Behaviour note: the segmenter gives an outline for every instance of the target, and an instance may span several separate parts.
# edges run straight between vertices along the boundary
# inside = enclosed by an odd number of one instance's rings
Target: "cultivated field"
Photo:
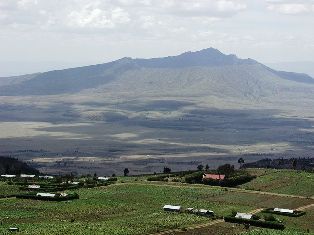
[[[248,170],[253,174],[258,175],[258,177],[252,181],[241,186],[241,188],[255,190],[285,194],[289,194],[307,196],[314,196],[314,173],[308,173],[303,171],[283,170],[258,169]]]
[[[189,207],[211,209],[219,216],[228,216],[232,211],[247,212],[253,212],[260,208],[279,207],[295,209],[314,203],[314,199],[303,197],[293,196],[289,197],[282,195],[237,189],[230,189],[200,185],[191,185],[187,184],[159,182],[155,183],[147,182],[144,177],[120,177],[117,184],[104,187],[77,190],[81,199],[68,202],[52,202],[25,200],[12,198],[0,199],[0,215],[1,221],[0,234],[9,234],[8,228],[14,226],[21,228],[19,234],[37,235],[48,234],[100,234],[127,235],[154,234],[176,229],[172,234],[238,234],[245,231],[243,226],[226,223],[186,213],[167,213],[162,210],[163,205],[167,204],[180,205],[185,208]],[[265,234],[290,234],[303,235],[301,232],[314,231],[314,214],[313,207],[309,207],[305,216],[297,218],[278,216],[286,224],[287,228],[283,233],[260,229],[249,233],[253,235]],[[1,192],[10,192],[14,186],[8,186],[0,183]],[[305,184],[299,184],[300,193],[302,188]],[[298,231],[298,234],[291,231]],[[291,180],[291,185],[295,183]],[[286,175],[290,174],[287,170]]]

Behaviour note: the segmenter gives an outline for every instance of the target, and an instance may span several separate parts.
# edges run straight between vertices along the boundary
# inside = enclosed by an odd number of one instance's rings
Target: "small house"
[[[21,174],[20,177],[23,178],[33,178],[36,176],[34,175]]]
[[[4,174],[6,175],[1,175],[1,177],[6,178],[15,178],[16,176],[17,175],[12,175]]]
[[[199,209],[198,212],[198,214],[205,216],[214,216],[214,212],[210,210],[203,209]]]
[[[203,176],[203,180],[209,179],[212,180],[219,180],[217,181],[223,180],[225,179],[225,175],[217,174],[208,174],[204,173]]]
[[[99,177],[96,179],[103,181],[108,181],[109,179],[109,177]]]
[[[274,208],[274,210],[272,211],[277,212],[288,214],[292,214],[295,212],[293,210],[289,209],[278,208]]]
[[[181,211],[181,206],[166,205],[163,207],[164,211],[179,212]]]
[[[245,219],[250,220],[251,219],[253,215],[251,214],[244,213],[240,213],[238,212],[235,217],[236,218]]]
[[[39,185],[28,185],[28,189],[38,189],[42,186]]]
[[[48,193],[37,193],[36,196],[41,197],[45,197],[52,198],[56,196],[56,194]]]
[[[39,176],[39,178],[46,179],[54,179],[54,177],[52,176],[46,175],[44,176]]]

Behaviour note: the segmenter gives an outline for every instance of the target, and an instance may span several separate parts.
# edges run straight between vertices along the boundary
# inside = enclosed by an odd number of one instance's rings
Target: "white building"
[[[36,176],[34,175],[21,174],[20,177],[23,178],[33,178]]]
[[[99,177],[96,179],[104,181],[108,181],[109,179],[109,177]]]
[[[181,208],[181,206],[166,205],[162,208],[166,211],[180,212]]]
[[[28,188],[31,189],[38,189],[42,186],[38,185],[28,185]]]
[[[46,197],[50,197],[51,198],[55,197],[55,194],[49,193],[37,193],[36,196]]]
[[[240,213],[238,212],[235,217],[236,218],[246,219],[250,220],[252,218],[252,214],[242,213]]]
[[[274,208],[274,212],[277,212],[289,214],[293,214],[295,212],[293,210],[289,209],[278,208]]]
[[[55,177],[46,175],[44,176],[39,176],[39,178],[48,179],[55,179],[53,178]]]
[[[1,177],[6,178],[15,178],[16,176],[17,175],[12,175],[4,174],[6,175],[1,175]]]

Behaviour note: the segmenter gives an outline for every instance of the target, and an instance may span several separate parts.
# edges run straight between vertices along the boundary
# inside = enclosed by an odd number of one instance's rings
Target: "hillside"
[[[226,55],[216,49],[210,48],[195,52],[187,52],[180,55],[161,58],[143,59],[124,58],[108,63],[8,78],[0,78],[0,124],[1,154],[21,157],[45,171],[71,171],[88,172],[91,168],[98,172],[121,173],[123,169],[122,162],[135,171],[148,172],[158,171],[166,164],[177,170],[192,168],[203,162],[210,162],[215,166],[225,162],[236,162],[240,154],[252,161],[267,157],[273,158],[285,156],[305,156],[313,150],[314,136],[314,112],[313,108],[314,90],[314,80],[308,75],[290,72],[276,71],[252,59],[241,59],[234,55]]]
[[[1,157],[0,155],[0,174],[38,174],[39,172],[39,171],[31,167],[25,163],[13,158],[7,157]]]

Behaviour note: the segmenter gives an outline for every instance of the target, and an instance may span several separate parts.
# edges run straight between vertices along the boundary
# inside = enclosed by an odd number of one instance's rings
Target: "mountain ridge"
[[[213,68],[213,72],[206,77],[217,80],[217,77],[224,78],[228,76],[234,76],[239,69],[246,66],[248,71],[255,67],[260,66],[272,74],[273,77],[295,82],[309,84],[314,84],[314,79],[305,74],[289,72],[279,71],[270,68],[252,59],[241,59],[232,54],[226,55],[214,48],[208,48],[199,51],[191,52],[185,52],[179,55],[157,58],[145,59],[125,57],[108,63],[85,66],[60,70],[49,71],[42,73],[7,78],[0,82],[0,96],[29,95],[51,95],[71,93],[72,94],[88,89],[100,87],[118,80],[126,74],[142,69],[150,69],[161,73],[165,70],[185,70],[195,68]],[[244,68],[243,75],[239,74],[236,76],[242,76],[250,82],[250,77],[253,81],[255,76],[254,72],[246,73]],[[138,74],[138,80],[147,75],[145,74]],[[229,69],[233,68],[234,72]],[[191,78],[194,76],[191,73]]]

